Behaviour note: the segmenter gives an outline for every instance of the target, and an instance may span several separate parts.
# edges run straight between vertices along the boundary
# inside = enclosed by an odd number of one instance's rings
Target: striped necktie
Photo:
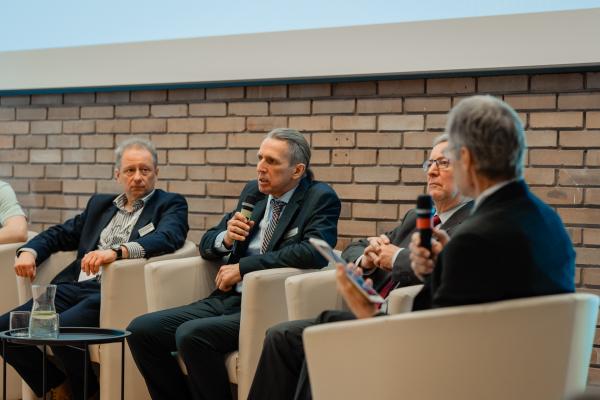
[[[436,227],[440,224],[441,224],[441,217],[440,219],[439,215],[435,214],[433,218],[433,226]]]
[[[267,249],[280,217],[282,210],[286,204],[285,202],[275,199],[271,199],[270,203],[271,209],[271,218],[267,227],[264,234],[263,239],[261,246],[261,254],[265,253]]]

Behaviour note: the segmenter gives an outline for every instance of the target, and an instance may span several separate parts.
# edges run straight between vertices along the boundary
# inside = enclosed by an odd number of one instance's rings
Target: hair
[[[301,163],[305,165],[305,175],[311,179],[313,178],[313,174],[309,167],[310,166],[311,152],[310,147],[307,141],[304,137],[298,130],[287,128],[277,128],[272,130],[267,134],[266,138],[286,141],[288,145],[290,160],[289,158],[290,165],[295,165]]]
[[[491,179],[510,179],[522,176],[523,168],[523,157],[526,146],[524,133],[522,124],[516,112],[506,103],[494,97],[487,95],[479,95],[464,99],[450,111],[446,128],[449,139],[449,148],[456,158],[460,157],[459,148],[466,147],[470,152],[474,159],[475,168],[478,173]]]
[[[432,148],[436,146],[441,143],[448,142],[449,140],[449,135],[446,133],[444,133],[434,138],[432,145]]]
[[[118,171],[121,167],[121,163],[123,154],[127,149],[132,148],[141,148],[147,150],[151,154],[154,166],[156,168],[158,164],[157,153],[155,148],[153,144],[148,140],[144,138],[138,137],[134,137],[124,140],[115,150],[115,167]]]

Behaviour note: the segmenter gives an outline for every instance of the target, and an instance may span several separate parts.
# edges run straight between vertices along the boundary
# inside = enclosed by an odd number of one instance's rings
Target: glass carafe
[[[39,338],[57,338],[59,330],[59,318],[55,308],[55,303],[56,285],[51,284],[49,285],[32,285],[33,303],[30,320],[29,331],[30,337]]]

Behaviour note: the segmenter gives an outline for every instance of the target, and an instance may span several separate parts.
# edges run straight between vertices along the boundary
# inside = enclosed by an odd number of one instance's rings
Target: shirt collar
[[[463,201],[454,207],[450,209],[443,212],[436,214],[440,217],[441,224],[444,224],[447,220],[451,218],[453,214],[457,212],[460,208],[470,201],[471,200],[467,198],[463,198]]]
[[[145,206],[145,204],[155,192],[154,188],[152,191],[142,198],[135,201],[132,206],[132,212],[136,212]],[[127,200],[125,192],[113,199],[113,203],[119,210],[126,211],[125,206]]]
[[[484,200],[505,186],[516,181],[520,180],[520,178],[515,178],[509,180],[503,181],[489,187],[480,193],[478,197],[475,200],[474,206],[471,212],[472,214],[477,209]]]
[[[287,204],[290,200],[298,186],[295,186],[295,187],[291,189],[278,198],[276,199],[283,202],[287,205]],[[271,201],[272,198],[273,200],[275,197],[271,195],[269,195],[268,202],[269,205]]]

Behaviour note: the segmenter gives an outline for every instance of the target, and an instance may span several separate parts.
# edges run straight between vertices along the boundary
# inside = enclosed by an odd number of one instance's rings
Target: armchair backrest
[[[565,399],[585,389],[599,303],[598,296],[586,294],[564,294],[433,310],[312,327],[304,332],[304,342],[314,399],[338,399],[363,398],[394,399],[400,395],[404,398],[433,399]],[[357,369],[361,369],[361,379],[350,379]],[[355,343],[367,343],[361,347]]]

